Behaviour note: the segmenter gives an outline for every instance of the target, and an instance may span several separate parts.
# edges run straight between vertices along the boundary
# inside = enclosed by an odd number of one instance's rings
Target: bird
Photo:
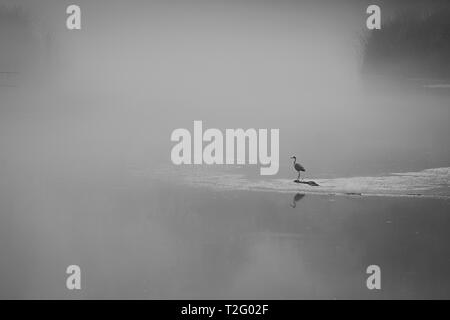
[[[299,181],[301,172],[306,172],[305,168],[300,164],[295,161],[297,160],[296,156],[292,156],[291,159],[294,159],[293,165],[295,170],[298,172],[298,176],[297,181]]]

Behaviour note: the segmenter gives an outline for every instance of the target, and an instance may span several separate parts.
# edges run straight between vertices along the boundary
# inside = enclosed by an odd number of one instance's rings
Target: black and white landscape
[[[426,0],[376,1],[381,10],[381,29],[368,30],[366,25],[368,1],[286,1],[205,1],[74,0],[81,9],[81,29],[67,30],[67,0],[0,0],[0,299],[449,299],[450,291],[450,2]],[[249,164],[250,158],[228,164],[225,151],[222,164],[173,164],[170,155],[176,143],[170,139],[173,131],[183,127],[194,135],[193,121],[202,121],[204,131],[212,127],[225,135],[226,129],[279,129],[277,174],[261,176],[260,165]],[[81,269],[81,289],[68,290],[66,269],[73,264]],[[369,289],[367,268],[373,264],[381,269],[381,289]],[[292,156],[303,166],[298,183]]]

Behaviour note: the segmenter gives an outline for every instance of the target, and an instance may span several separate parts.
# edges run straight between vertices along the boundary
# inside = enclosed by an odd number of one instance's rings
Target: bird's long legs
[[[301,181],[300,180],[300,176],[301,172],[299,171],[297,180]]]

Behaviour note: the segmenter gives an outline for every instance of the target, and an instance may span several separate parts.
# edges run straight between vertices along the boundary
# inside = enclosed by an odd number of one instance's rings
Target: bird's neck
[[[294,164],[295,166],[296,160],[295,158],[293,162]]]

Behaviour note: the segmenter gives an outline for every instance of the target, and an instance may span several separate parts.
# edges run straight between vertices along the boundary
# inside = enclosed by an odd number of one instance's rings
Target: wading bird
[[[296,163],[296,156],[292,156],[291,159],[294,159],[293,165],[295,170],[298,172],[298,176],[297,181],[299,181],[301,172],[306,172],[305,168],[300,164],[298,163]]]

